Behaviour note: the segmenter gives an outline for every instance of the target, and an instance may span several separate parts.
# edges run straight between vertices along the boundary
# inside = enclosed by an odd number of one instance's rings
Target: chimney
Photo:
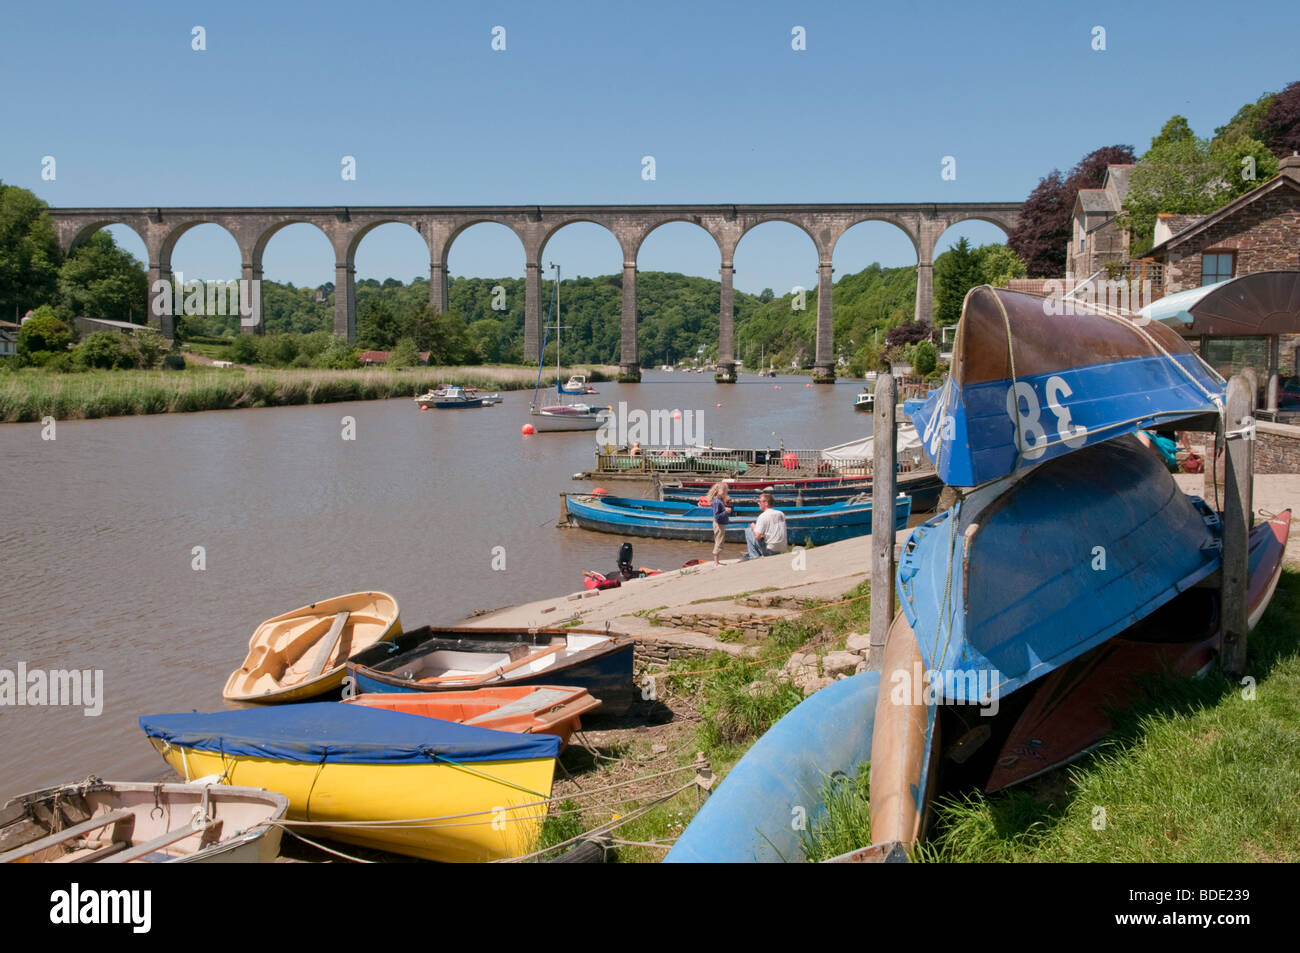
[[[1300,154],[1293,151],[1293,155],[1283,158],[1279,164],[1279,174],[1287,177],[1295,182],[1300,183]]]

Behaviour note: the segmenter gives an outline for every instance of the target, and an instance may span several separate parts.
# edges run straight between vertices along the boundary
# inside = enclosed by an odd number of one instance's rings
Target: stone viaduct
[[[851,226],[868,221],[882,221],[900,228],[912,242],[917,255],[916,320],[932,321],[934,249],[940,237],[952,225],[969,220],[986,221],[1010,232],[1018,221],[1021,203],[911,203],[873,204],[544,206],[145,208],[51,208],[60,244],[65,254],[105,225],[123,224],[138,232],[148,251],[149,283],[172,280],[172,252],[181,235],[198,224],[217,223],[233,236],[241,252],[243,280],[261,280],[263,251],[274,234],[290,224],[312,223],[326,235],[335,250],[335,332],[354,340],[356,327],[355,252],[366,234],[382,224],[403,223],[412,226],[427,242],[430,255],[430,304],[438,312],[447,308],[449,248],[459,234],[472,225],[488,221],[505,225],[519,237],[524,250],[526,279],[525,357],[537,360],[541,334],[543,251],[549,239],[562,227],[577,222],[593,222],[611,231],[623,252],[620,365],[624,376],[638,378],[636,278],[638,249],[653,230],[670,222],[690,222],[707,231],[719,247],[721,287],[718,360],[720,380],[734,377],[733,275],[735,250],[742,237],[757,225],[774,220],[793,224],[810,236],[818,255],[817,320],[814,379],[833,380],[835,365],[832,323],[832,259],[837,241]],[[157,319],[166,338],[173,335],[173,314],[165,312]],[[260,312],[245,330],[261,330]]]

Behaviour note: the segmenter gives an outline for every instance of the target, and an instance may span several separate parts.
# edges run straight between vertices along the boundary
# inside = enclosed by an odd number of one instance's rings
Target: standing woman
[[[712,486],[708,492],[706,499],[711,508],[713,520],[712,526],[714,543],[713,554],[715,565],[720,565],[720,556],[725,539],[726,525],[732,513],[732,506],[726,483],[720,481]]]

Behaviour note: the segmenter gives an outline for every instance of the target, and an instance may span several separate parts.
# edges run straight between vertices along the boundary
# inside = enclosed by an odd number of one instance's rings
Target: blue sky
[[[0,72],[0,180],[30,188],[53,206],[866,202],[1022,200],[1042,175],[1102,145],[1127,142],[1142,151],[1170,114],[1183,113],[1200,135],[1210,134],[1242,104],[1299,78],[1300,6],[1285,3],[1241,17],[1233,8],[1211,3],[961,4],[601,3],[245,3],[209,2],[7,4]],[[750,233],[737,249],[736,286],[747,291],[816,285],[812,242],[791,226],[772,224]],[[333,256],[322,234],[296,225],[273,239],[265,260],[267,278],[313,285],[333,278]],[[415,231],[387,225],[369,236],[358,251],[358,277],[427,276],[427,250]],[[709,237],[685,224],[652,234],[640,256],[640,267],[716,277],[719,256]],[[452,246],[452,274],[523,275],[523,254],[516,239],[499,227],[477,226]],[[569,276],[618,272],[622,259],[613,237],[593,225],[577,225],[560,231],[544,254]],[[877,222],[851,230],[836,251],[836,273],[915,262],[911,244],[895,229]],[[235,241],[214,225],[182,238],[172,264],[191,278],[238,277]],[[994,227],[972,222],[949,231],[941,247],[964,234],[977,243],[1003,239]],[[940,162],[948,154],[957,160],[956,181],[942,181]],[[339,176],[343,155],[357,157],[356,181]],[[57,180],[41,180],[41,160],[56,157]],[[492,27],[506,29],[506,51],[492,51]],[[640,177],[645,154],[656,158],[656,181]],[[807,50],[791,49],[793,27],[806,28]],[[1093,27],[1106,28],[1106,51],[1091,49]],[[206,29],[206,51],[190,48],[195,25]],[[117,228],[118,239],[142,257],[143,243]]]

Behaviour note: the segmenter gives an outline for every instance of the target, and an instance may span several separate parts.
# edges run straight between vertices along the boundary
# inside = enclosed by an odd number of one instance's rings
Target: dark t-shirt
[[[714,521],[720,525],[724,525],[728,522],[729,516],[722,497],[715,497],[711,503],[712,514]]]

